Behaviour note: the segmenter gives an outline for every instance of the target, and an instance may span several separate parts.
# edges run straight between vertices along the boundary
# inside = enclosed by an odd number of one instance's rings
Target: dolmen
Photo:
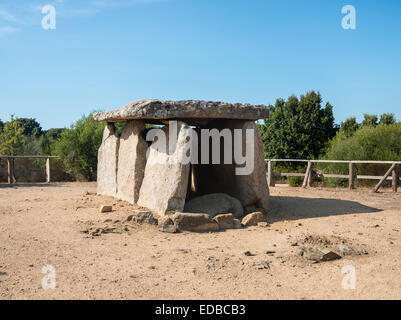
[[[131,103],[118,110],[93,113],[94,120],[107,122],[98,154],[97,189],[98,194],[115,197],[148,209],[161,217],[173,215],[177,212],[208,214],[212,218],[217,215],[230,213],[236,218],[241,218],[245,212],[251,212],[254,207],[267,213],[269,206],[269,192],[266,175],[263,146],[255,121],[270,117],[267,106],[246,104],[190,100],[179,101],[140,100]]]

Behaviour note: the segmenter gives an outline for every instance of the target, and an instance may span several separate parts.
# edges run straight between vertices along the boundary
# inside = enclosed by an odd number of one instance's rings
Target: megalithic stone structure
[[[97,181],[97,190],[98,194],[116,197],[117,195],[117,176],[118,160],[119,138],[115,132],[115,128],[114,123],[107,123],[103,133],[102,143],[99,149],[98,154]]]
[[[133,204],[137,202],[139,197],[139,193],[142,183],[144,175],[146,162],[146,152],[148,145],[143,136],[145,125],[144,121],[138,120],[129,120],[126,124],[121,134],[120,139],[118,157],[117,184],[117,198],[124,200]]]
[[[243,207],[257,207],[267,211],[269,207],[269,191],[267,186],[263,147],[255,121],[270,117],[267,106],[244,104],[193,100],[177,101],[141,100],[130,103],[121,109],[93,114],[95,121],[104,121],[108,123],[104,131],[102,144],[99,150],[98,177],[98,193],[118,198],[149,209],[162,216],[177,211],[182,211],[189,200],[208,194],[215,194],[213,212],[217,213],[216,205],[219,196],[238,199]],[[188,139],[195,130],[199,134],[204,129],[229,130],[231,137],[233,163],[223,164],[201,163],[202,151],[199,140],[198,158],[190,161],[182,161],[188,158]],[[149,130],[145,128],[145,124],[159,125],[165,134],[166,140],[151,139],[145,140]],[[242,156],[245,151],[251,154],[252,163],[242,164],[235,157],[235,149],[240,147]],[[114,122],[127,122],[120,136],[115,133]],[[220,159],[223,155],[224,145],[228,141],[224,140],[220,146]],[[240,142],[234,139],[235,135],[243,137]],[[251,165],[252,170],[246,172],[247,165]],[[236,174],[242,169],[246,174]],[[173,132],[171,123],[176,123]],[[165,142],[164,149],[159,147]],[[250,131],[253,135],[246,136]],[[213,151],[210,147],[209,154]]]

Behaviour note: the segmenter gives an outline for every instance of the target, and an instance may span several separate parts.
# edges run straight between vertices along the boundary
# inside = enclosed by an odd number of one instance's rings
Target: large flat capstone
[[[269,111],[266,105],[258,105],[208,101],[192,100],[172,101],[148,100],[139,100],[128,104],[120,109],[103,112],[97,112],[93,114],[94,120],[99,121],[117,122],[132,119],[145,119],[152,120],[156,123],[161,120],[176,119],[185,121],[192,126],[193,119],[224,119],[255,120],[269,118]]]

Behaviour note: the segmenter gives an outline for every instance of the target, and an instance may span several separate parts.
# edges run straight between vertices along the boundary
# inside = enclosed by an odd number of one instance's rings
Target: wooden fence
[[[0,156],[0,159],[5,159],[7,160],[8,168],[8,184],[12,184],[16,183],[16,181],[14,173],[15,172],[14,161],[16,159],[30,158],[35,159],[46,159],[46,169],[45,167],[46,173],[46,183],[50,183],[51,179],[50,160],[52,158],[59,158],[56,156]]]
[[[274,176],[283,176],[290,177],[288,176],[305,177],[302,186],[304,188],[311,186],[313,178],[313,163],[343,163],[349,165],[349,171],[347,175],[339,174],[326,174],[322,173],[316,175],[320,178],[333,178],[348,179],[348,183],[349,189],[354,189],[354,183],[355,179],[381,180],[375,187],[373,191],[377,192],[386,180],[392,180],[392,188],[394,192],[397,192],[399,184],[398,166],[401,165],[401,161],[375,161],[355,160],[351,161],[341,160],[311,160],[289,159],[265,159],[268,164],[268,172],[267,177],[269,186],[274,186]],[[391,166],[384,176],[355,175],[354,164],[387,164]],[[303,162],[307,163],[307,169],[305,173],[274,173],[272,165],[273,162]]]

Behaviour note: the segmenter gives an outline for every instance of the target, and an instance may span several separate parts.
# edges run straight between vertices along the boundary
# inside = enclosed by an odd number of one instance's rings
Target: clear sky
[[[131,101],[144,98],[173,99],[198,99],[265,104],[273,104],[276,98],[302,94],[311,89],[320,91],[324,100],[333,103],[336,123],[354,115],[360,120],[364,113],[392,112],[401,121],[401,0],[346,0],[282,0],[278,1],[246,0],[34,0],[0,0],[0,120],[8,120],[11,114],[21,117],[35,117],[45,129],[68,126],[83,115],[95,110],[104,110],[121,107]],[[41,23],[43,16],[40,9],[46,4],[52,4],[56,9],[56,30],[43,30]],[[356,30],[344,30],[341,25],[343,5],[352,4],[356,10]]]

